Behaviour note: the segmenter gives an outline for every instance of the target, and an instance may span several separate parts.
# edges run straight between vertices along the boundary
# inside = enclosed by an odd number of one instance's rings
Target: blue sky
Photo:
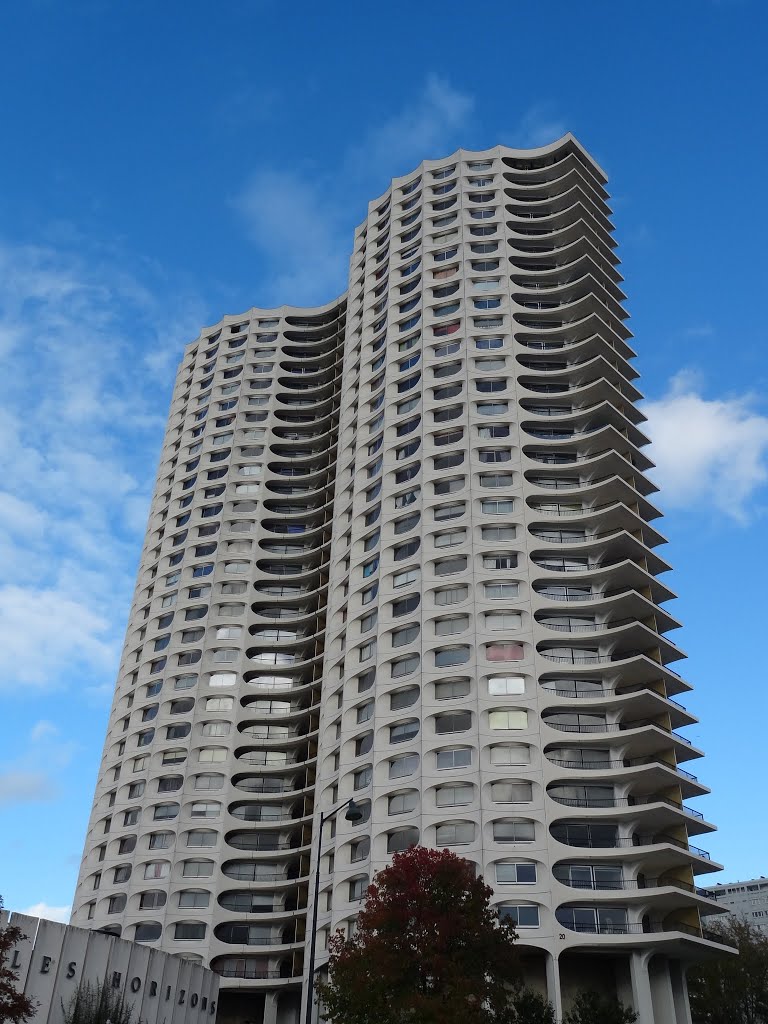
[[[763,627],[768,431],[765,295],[766,253],[766,4],[747,0],[550,1],[544,6],[509,2],[371,5],[181,0],[28,0],[0,12],[0,355],[0,686],[4,743],[0,752],[0,889],[9,907],[61,915],[71,900],[176,360],[201,326],[256,305],[326,301],[343,290],[353,228],[392,176],[458,148],[541,144],[571,129],[607,170],[660,481],[676,614],[685,625],[674,637],[691,655],[684,673],[697,687],[686,703],[703,721],[686,732],[709,756],[693,768],[715,791],[698,804],[722,831],[702,843],[726,864],[725,879],[768,873],[768,828],[763,788],[766,714]]]

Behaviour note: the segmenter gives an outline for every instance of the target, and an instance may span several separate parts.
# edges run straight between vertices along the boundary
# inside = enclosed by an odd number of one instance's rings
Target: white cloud
[[[351,147],[345,156],[344,163],[347,176],[351,173],[360,178],[372,176],[379,180],[383,173],[390,177],[405,174],[424,159],[438,159],[448,154],[446,150],[454,148],[458,133],[466,125],[474,107],[474,99],[452,87],[446,79],[431,73],[426,79],[423,89],[411,104],[371,129],[367,136]]]
[[[0,239],[0,348],[4,349],[6,371],[0,378],[0,558],[4,571],[0,591],[0,686],[22,686],[36,691],[78,683],[78,692],[90,700],[116,668],[121,628],[132,587],[137,547],[143,530],[167,402],[170,366],[206,319],[197,300],[187,298],[159,269],[142,262],[135,275],[126,271],[127,257],[71,233],[57,246],[12,245]]]
[[[59,729],[55,724],[47,720],[39,720],[33,727],[30,733],[30,739],[34,742],[38,742],[59,734]]]
[[[533,105],[524,112],[515,126],[501,137],[503,143],[516,148],[533,148],[543,146],[553,142],[562,137],[568,131],[565,121],[554,113],[551,102],[540,102]]]
[[[673,378],[666,396],[646,403],[644,411],[648,418],[647,431],[653,443],[651,455],[656,464],[655,479],[661,486],[663,499],[669,506],[693,506],[714,509],[740,522],[748,521],[751,503],[760,487],[768,481],[768,417],[755,409],[753,397],[746,395],[709,399],[702,396],[698,378],[685,371]]]
[[[715,329],[711,323],[701,323],[683,328],[682,335],[687,338],[708,338],[715,336]]]
[[[237,200],[236,206],[244,218],[249,236],[269,257],[270,265],[276,268],[271,288],[283,301],[315,303],[329,302],[343,290],[349,241],[343,239],[343,215],[320,183],[315,184],[295,174],[265,170],[254,175]]]
[[[19,769],[13,769],[8,771],[0,771],[0,806],[18,803],[45,802],[56,799],[59,793],[58,788],[52,779],[42,772]]]
[[[24,684],[36,687],[54,688],[62,683],[58,677],[62,666],[103,670],[113,664],[117,651],[110,635],[110,621],[63,590],[27,588],[11,584],[0,589],[0,681],[9,687]]]
[[[63,906],[52,906],[44,902],[39,902],[19,912],[19,913],[33,917],[41,918],[65,924],[69,922],[71,911],[71,905]]]
[[[386,188],[389,178],[406,173],[426,157],[438,158],[455,148],[475,102],[438,75],[428,75],[422,89],[406,107],[375,125],[342,153],[337,167],[320,173],[313,166],[288,172],[264,167],[255,172],[233,202],[249,237],[264,254],[266,264],[273,268],[271,277],[261,282],[260,305],[297,304],[320,304],[329,302],[346,289],[350,242],[354,226],[365,218],[368,201]]]

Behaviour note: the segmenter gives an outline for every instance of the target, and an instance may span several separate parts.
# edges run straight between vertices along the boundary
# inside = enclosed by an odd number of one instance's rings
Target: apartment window
[[[158,890],[151,890],[142,893],[140,898],[139,909],[153,909],[165,907],[167,897],[165,892]]]
[[[458,477],[453,477],[435,482],[433,486],[434,494],[437,496],[454,493],[464,488],[465,484],[465,477],[462,476]]]
[[[509,583],[504,583],[484,584],[483,591],[485,597],[492,600],[511,599],[517,599],[519,592],[519,584],[514,581]]]
[[[364,633],[375,627],[377,623],[377,612],[373,612],[364,616],[360,621],[360,632]]]
[[[417,807],[418,801],[418,794],[416,790],[410,790],[402,793],[392,794],[388,799],[388,814],[391,816],[411,812]]]
[[[182,873],[184,877],[210,877],[213,873],[213,861],[207,860],[187,860],[183,862]]]
[[[221,812],[221,804],[216,801],[199,801],[192,804],[190,811],[190,816],[198,818],[207,818],[218,817]]]
[[[177,776],[169,776],[158,778],[157,789],[157,793],[172,792],[180,790],[183,785],[184,777],[179,775]]]
[[[498,643],[485,644],[485,655],[487,660],[493,662],[506,662],[523,660],[524,656],[524,652],[523,645],[515,643]]]
[[[367,732],[356,740],[355,745],[355,756],[361,756],[370,752],[373,745],[373,732]]]
[[[363,900],[369,884],[367,876],[349,880],[349,902],[358,901]]]
[[[175,818],[179,812],[179,803],[167,803],[156,805],[154,808],[153,816],[154,820],[163,820]]]
[[[469,659],[471,654],[471,648],[464,645],[440,649],[434,652],[434,663],[436,667],[448,667],[466,663]]]
[[[419,489],[407,491],[397,496],[394,500],[394,508],[399,509],[407,507],[417,501],[419,494]]]
[[[460,633],[469,627],[469,617],[466,615],[453,615],[453,616],[437,619],[434,624],[435,635],[440,636],[452,635]]]
[[[392,602],[392,613],[395,618],[413,612],[419,606],[420,600],[420,594],[412,594],[405,598]]]
[[[376,651],[376,641],[374,640],[362,645],[361,646],[358,651],[358,660],[360,663],[373,657]]]
[[[537,872],[536,865],[531,862],[521,862],[505,861],[496,863],[496,882],[502,884],[534,884],[537,880]]]
[[[391,643],[393,647],[399,647],[411,643],[419,636],[420,628],[417,624],[412,624],[392,632],[391,637]]]
[[[434,592],[434,601],[437,606],[449,606],[463,602],[468,596],[468,586],[459,586],[442,588]]]
[[[505,766],[522,765],[530,763],[530,747],[525,744],[510,743],[508,744],[497,744],[492,746],[490,750],[490,755],[491,763],[498,766]]]
[[[495,675],[488,678],[488,691],[491,696],[524,695],[525,691],[525,679],[521,676]]]
[[[398,778],[410,776],[417,770],[419,763],[419,756],[416,754],[407,754],[391,759],[389,763],[389,778]]]
[[[521,628],[522,622],[522,615],[518,612],[505,611],[505,612],[486,613],[485,618],[485,625],[487,629],[492,631],[503,630],[517,630]]]
[[[470,711],[456,711],[439,715],[435,719],[435,732],[440,735],[462,732],[466,731],[471,728],[472,722],[472,715]]]
[[[358,676],[357,687],[358,693],[361,693],[371,688],[375,682],[376,674],[375,669],[369,669]]]
[[[375,701],[368,701],[368,702],[358,707],[356,711],[356,721],[358,724],[362,724],[371,719],[373,716],[375,708]]]
[[[476,406],[477,411],[480,415],[493,416],[502,416],[507,414],[509,404],[505,401],[498,401],[496,402],[478,402]],[[511,475],[508,482],[511,484]]]
[[[492,783],[491,792],[493,801],[499,803],[529,803],[532,799],[532,783],[524,781],[506,781]]]
[[[146,922],[135,925],[134,938],[135,942],[154,941],[160,938],[162,931],[162,927],[160,923],[156,922]]]
[[[463,678],[441,680],[435,684],[435,698],[438,700],[443,700],[463,698],[469,694],[470,690],[470,683],[469,679]]]
[[[364,860],[369,856],[370,850],[370,841],[366,836],[350,844],[350,862],[355,863]]]
[[[420,835],[418,829],[414,827],[413,828],[401,829],[393,832],[388,835],[387,842],[387,852],[392,853],[404,851],[411,846],[418,844]]]
[[[474,841],[475,831],[475,825],[471,822],[462,822],[438,825],[436,829],[435,839],[436,847],[449,846],[466,844]]]
[[[435,795],[436,805],[440,807],[460,806],[472,803],[474,793],[474,786],[470,784],[441,785],[436,791]]]
[[[472,761],[472,749],[468,747],[458,747],[449,749],[437,751],[436,764],[437,769],[442,770],[461,768],[470,766]]]
[[[453,504],[439,506],[433,510],[433,517],[436,522],[439,522],[455,518],[460,517],[465,513],[466,507],[464,502]]]
[[[440,560],[436,562],[434,567],[435,575],[439,576],[464,571],[467,567],[467,556],[458,556],[453,558]]]
[[[186,840],[187,847],[213,847],[216,845],[217,833],[213,831],[203,830],[193,830],[187,833]]]
[[[390,743],[395,743],[406,742],[418,735],[420,726],[418,720],[413,720],[408,722],[398,724],[390,727]]]
[[[406,571],[394,574],[392,581],[393,588],[397,588],[412,583],[418,582],[420,575],[420,571],[417,569],[411,569]]]
[[[178,904],[179,908],[208,908],[210,900],[210,893],[205,890],[183,890],[179,893]]]
[[[499,915],[501,919],[508,919],[518,928],[539,927],[539,907],[535,905],[519,905],[503,904],[499,906]]]
[[[535,839],[535,826],[534,822],[526,820],[513,820],[509,821],[497,821],[493,823],[493,837],[494,841],[502,843],[511,842],[533,842]]]
[[[368,765],[353,774],[353,786],[355,791],[358,791],[368,787],[371,783],[372,779],[372,766]]]
[[[420,520],[420,514],[418,512],[402,518],[395,521],[394,526],[395,535],[407,532],[417,526]]]
[[[164,878],[168,876],[170,865],[168,861],[153,861],[145,864],[144,869],[144,879],[155,879]]]
[[[411,686],[404,689],[393,692],[390,696],[390,710],[400,710],[411,706],[416,703],[419,698],[419,686]]]
[[[498,710],[489,712],[489,727],[493,730],[522,730],[528,728],[528,712],[523,710]]]
[[[507,570],[517,568],[518,562],[518,557],[517,553],[504,554],[506,555],[495,554],[483,555],[483,568],[495,570]]]

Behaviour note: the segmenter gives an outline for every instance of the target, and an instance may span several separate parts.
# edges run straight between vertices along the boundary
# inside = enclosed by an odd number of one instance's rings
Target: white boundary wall
[[[4,911],[0,915],[0,927],[18,926],[26,937],[11,950],[9,965],[19,977],[18,988],[40,1005],[30,1024],[63,1024],[64,1012],[81,981],[97,985],[105,978],[118,991],[125,993],[127,1003],[134,1007],[133,1024],[202,1024],[215,1021],[219,979],[214,973],[197,963],[105,933]]]

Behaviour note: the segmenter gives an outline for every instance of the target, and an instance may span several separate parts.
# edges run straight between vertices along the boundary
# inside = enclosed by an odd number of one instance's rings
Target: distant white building
[[[0,928],[10,925],[19,927],[25,936],[11,952],[8,966],[18,975],[18,989],[39,1005],[31,1024],[63,1024],[65,1011],[81,983],[101,984],[104,980],[117,991],[125,995],[127,1004],[134,1007],[133,1022],[139,1024],[202,1024],[215,1021],[219,982],[215,974],[198,963],[101,932],[62,924],[2,910],[0,914]]]
[[[732,883],[726,883],[707,887],[710,894],[729,914],[746,920],[751,924],[759,928],[768,936],[768,878],[761,876],[760,878]]]

